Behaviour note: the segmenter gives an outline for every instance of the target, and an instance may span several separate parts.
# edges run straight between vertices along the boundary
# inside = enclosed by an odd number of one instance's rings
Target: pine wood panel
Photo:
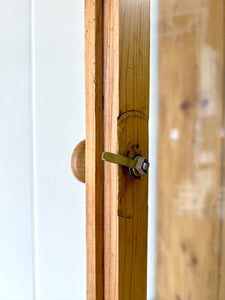
[[[224,38],[225,34],[224,21],[224,0],[159,0],[159,137],[158,160],[158,188],[157,281],[156,289],[158,300],[168,300],[172,299],[183,300],[220,300],[225,299],[224,279],[225,275],[224,256],[225,251],[224,240],[224,214],[223,210],[224,196],[224,145],[224,123]]]
[[[103,106],[102,102],[103,94],[103,12],[102,1],[98,0],[85,0],[85,69],[86,103],[86,143],[85,159],[86,163],[85,170],[86,196],[86,238],[87,260],[87,300],[102,300],[104,287],[103,278],[103,191],[103,163],[101,159],[101,155],[103,150]]]
[[[104,150],[131,157],[133,153],[137,152],[148,158],[148,127],[149,105],[149,59],[150,15],[149,1],[125,0],[104,0]],[[139,180],[131,180],[127,169],[105,162],[104,173],[104,257],[105,299],[138,300],[146,299],[147,257],[147,228],[148,206],[148,177],[144,176]]]

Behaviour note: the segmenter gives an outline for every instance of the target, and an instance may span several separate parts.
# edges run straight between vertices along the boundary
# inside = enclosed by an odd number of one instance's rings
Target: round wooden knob
[[[71,165],[72,171],[75,177],[80,181],[84,183],[85,183],[85,140],[83,140],[76,146],[72,154],[71,161]]]

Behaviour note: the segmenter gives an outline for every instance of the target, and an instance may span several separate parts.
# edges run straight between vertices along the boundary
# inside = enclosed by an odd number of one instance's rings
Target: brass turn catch
[[[118,164],[126,167],[129,168],[129,172],[131,176],[133,179],[137,179],[140,178],[141,175],[146,175],[148,171],[150,165],[146,158],[142,157],[138,154],[135,154],[130,158],[116,154],[108,152],[103,152],[102,157],[103,160],[109,162],[116,164]]]

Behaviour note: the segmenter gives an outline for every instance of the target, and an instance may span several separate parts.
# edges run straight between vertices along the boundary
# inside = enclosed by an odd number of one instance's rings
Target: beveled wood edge
[[[85,156],[86,164],[85,171],[86,193],[86,259],[87,263],[86,268],[86,290],[87,300],[103,300],[104,285],[103,264],[104,264],[103,249],[103,163],[101,159],[101,154],[103,151],[103,105],[102,101],[103,95],[103,9],[103,1],[99,0],[85,0],[85,80],[86,102],[86,152]]]

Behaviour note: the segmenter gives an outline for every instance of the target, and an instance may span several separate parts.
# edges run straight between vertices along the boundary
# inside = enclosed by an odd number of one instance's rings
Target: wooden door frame
[[[148,128],[149,106],[149,67],[150,45],[150,1],[126,0],[85,0],[85,57],[86,73],[85,77],[86,87],[86,179],[86,217],[87,261],[87,300],[105,299],[110,300],[138,300],[146,299],[147,293],[147,235],[148,201],[148,176],[144,176],[138,180],[132,180],[126,168],[102,162],[101,155],[103,151],[109,151],[131,157],[136,152],[148,158]]]
[[[86,290],[87,300],[99,300],[104,298],[104,274],[103,231],[103,162],[101,158],[103,150],[103,1],[95,0],[85,0],[85,85],[86,107],[86,132],[85,155],[85,172],[86,194],[86,283]]]

